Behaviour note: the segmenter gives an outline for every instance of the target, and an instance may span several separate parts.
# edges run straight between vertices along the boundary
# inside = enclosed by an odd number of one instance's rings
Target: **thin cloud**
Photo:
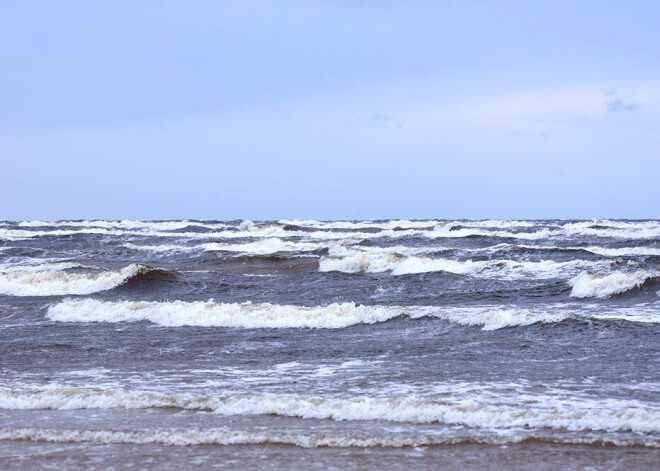
[[[370,121],[372,125],[394,125],[400,127],[402,126],[401,122],[393,117],[386,114],[380,113],[376,113],[378,114],[373,115]]]
[[[636,111],[640,109],[639,105],[635,103],[631,102],[625,102],[620,99],[614,99],[607,102],[607,110],[610,112],[627,112]]]

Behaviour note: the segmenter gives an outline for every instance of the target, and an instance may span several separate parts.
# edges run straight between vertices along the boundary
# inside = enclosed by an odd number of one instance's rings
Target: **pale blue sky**
[[[278,1],[2,1],[0,7],[0,162],[3,174],[0,190],[0,219],[123,218],[257,218],[527,218],[660,217],[660,2],[652,1]]]

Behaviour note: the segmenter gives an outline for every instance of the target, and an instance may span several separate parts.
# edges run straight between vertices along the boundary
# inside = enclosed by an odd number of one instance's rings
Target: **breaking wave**
[[[442,271],[457,274],[466,274],[476,276],[514,279],[522,277],[549,278],[559,277],[573,274],[579,270],[601,268],[608,268],[611,262],[605,261],[573,260],[565,262],[557,262],[549,260],[535,262],[507,260],[459,261],[450,259],[406,256],[397,252],[381,255],[371,254],[367,252],[358,252],[351,255],[341,257],[331,256],[322,256],[319,262],[319,271],[323,272],[334,271],[349,273],[373,273],[391,271],[391,275],[402,275]]]
[[[449,307],[445,308],[424,306],[405,307],[401,306],[357,305],[353,303],[333,304],[326,306],[309,307],[263,303],[255,304],[248,302],[244,303],[186,302],[181,301],[165,302],[107,302],[89,299],[66,300],[49,307],[47,315],[51,320],[62,322],[127,322],[146,321],[165,326],[190,326],[260,328],[342,328],[358,324],[373,324],[404,316],[414,319],[425,317],[439,318],[456,324],[482,326],[484,330],[488,330],[539,323],[560,322],[575,315],[570,312],[534,311],[526,309],[487,307]]]
[[[598,255],[617,257],[624,256],[660,256],[660,248],[654,247],[632,247],[614,248],[610,248],[591,246],[582,249]]]
[[[206,251],[219,251],[236,252],[260,255],[266,255],[281,252],[302,252],[318,250],[328,246],[328,243],[318,241],[312,242],[297,242],[275,238],[268,238],[252,242],[237,244],[223,243],[215,242],[204,244],[201,247]]]
[[[153,221],[125,220],[109,221],[111,220],[72,220],[70,221],[23,221],[18,224],[19,227],[87,227],[112,228],[117,228],[131,230],[140,230],[145,229],[161,231],[174,230],[179,230],[190,227],[201,227],[211,229],[225,229],[233,227],[225,223],[210,223],[205,221],[187,220]]]
[[[575,431],[592,431],[652,433],[660,432],[660,412],[654,407],[632,400],[604,400],[581,398],[565,398],[560,401],[541,395],[527,398],[526,404],[519,405],[514,401],[492,398],[488,400],[436,399],[405,396],[385,398],[368,396],[338,397],[286,395],[203,394],[111,389],[97,390],[67,388],[41,391],[31,391],[0,389],[0,407],[6,409],[51,409],[64,410],[121,408],[126,409],[170,408],[201,411],[209,411],[226,416],[245,415],[275,415],[308,419],[322,419],[338,421],[364,421],[379,420],[402,423],[421,424],[437,423],[482,428],[545,428]]]
[[[353,434],[328,434],[314,433],[308,434],[277,432],[247,431],[231,431],[220,429],[138,429],[110,430],[88,429],[89,430],[18,428],[0,428],[0,440],[25,440],[58,443],[133,444],[159,444],[171,446],[212,445],[288,445],[306,448],[328,447],[337,448],[365,448],[386,447],[390,448],[470,444],[503,445],[521,443],[529,441],[568,444],[580,444],[606,446],[636,446],[652,448],[660,448],[660,441],[650,438],[571,437],[538,437],[528,434],[515,434],[467,437],[456,437],[436,435],[427,435],[407,436],[397,435],[369,436]]]
[[[48,296],[71,295],[84,295],[112,289],[135,277],[155,270],[141,264],[131,264],[119,270],[90,273],[71,273],[63,270],[73,268],[85,268],[74,264],[56,264],[54,265],[18,266],[5,268],[0,271],[0,294],[15,296]]]
[[[606,274],[595,273],[587,271],[581,273],[570,281],[572,288],[571,296],[579,298],[595,297],[598,298],[605,298],[631,290],[640,287],[647,281],[658,277],[660,273],[644,270],[627,273],[618,272]]]

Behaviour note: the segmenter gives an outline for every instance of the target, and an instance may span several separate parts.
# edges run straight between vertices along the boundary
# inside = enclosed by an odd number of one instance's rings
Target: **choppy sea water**
[[[82,466],[87,468],[187,466],[307,468],[314,462],[328,468],[382,468],[382,464],[433,468],[438,466],[512,468],[535,463],[540,468],[597,466],[609,469],[657,466],[660,447],[660,221],[444,221],[185,221],[120,221],[0,222],[0,459],[7,467]]]

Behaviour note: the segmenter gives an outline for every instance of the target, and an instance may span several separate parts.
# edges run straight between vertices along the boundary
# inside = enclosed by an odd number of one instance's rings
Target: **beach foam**
[[[290,433],[210,429],[140,429],[102,430],[15,428],[0,428],[0,440],[25,440],[58,443],[133,444],[159,444],[173,446],[212,445],[288,445],[306,448],[329,447],[338,448],[412,447],[467,444],[506,445],[519,443],[527,441],[606,446],[639,446],[653,448],[660,448],[660,441],[652,438],[616,438],[587,436],[583,437],[541,437],[528,434],[514,434],[466,437],[434,435],[416,435],[412,436],[396,435],[369,436],[350,434]]]
[[[643,433],[660,433],[660,411],[635,401],[615,400],[601,401],[597,399],[577,398],[529,397],[524,405],[518,405],[508,397],[480,400],[446,399],[438,400],[405,396],[386,398],[365,396],[347,397],[333,397],[265,394],[261,395],[231,394],[233,395],[114,390],[110,389],[94,390],[67,388],[38,391],[27,391],[0,389],[0,408],[16,410],[53,409],[62,410],[121,408],[126,409],[169,408],[214,412],[225,416],[244,415],[275,415],[308,419],[324,419],[338,421],[355,420],[359,421],[378,420],[393,422],[419,424],[438,423],[452,425],[463,425],[476,428],[547,428],[577,431],[629,431]]]

